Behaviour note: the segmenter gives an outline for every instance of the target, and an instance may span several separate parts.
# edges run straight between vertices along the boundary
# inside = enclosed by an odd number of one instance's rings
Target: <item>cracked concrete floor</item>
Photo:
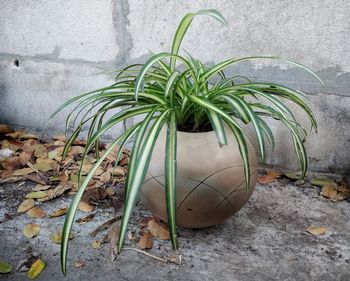
[[[116,215],[111,208],[98,209],[94,220],[83,225],[75,225],[73,230],[75,237],[70,244],[67,276],[64,278],[60,270],[59,246],[50,241],[49,234],[61,229],[64,217],[56,218],[31,219],[25,214],[11,218],[26,193],[30,191],[34,184],[26,183],[20,187],[16,183],[0,185],[0,235],[0,260],[8,261],[15,267],[25,256],[25,252],[30,247],[41,256],[47,266],[36,280],[183,280],[189,281],[218,280],[243,281],[266,280],[339,280],[346,281],[350,280],[350,215],[349,201],[332,202],[321,197],[319,188],[311,187],[299,187],[283,180],[270,185],[258,186],[251,199],[241,211],[221,225],[206,229],[198,230],[179,229],[181,253],[183,260],[181,265],[161,262],[137,252],[126,250],[113,261],[110,260],[109,245],[105,243],[100,249],[93,249],[89,246],[93,240],[102,238],[106,232],[102,232],[95,238],[89,237],[89,231]],[[171,256],[175,254],[172,250],[168,241],[156,240],[150,253],[159,256]],[[39,204],[47,214],[68,204],[71,196],[64,196],[55,200]],[[38,237],[28,239],[23,236],[22,229],[29,221],[41,224],[41,231]],[[137,232],[139,218],[152,216],[139,204],[136,208],[130,228]],[[319,236],[310,235],[304,230],[311,225],[321,225],[330,229],[326,234]],[[14,269],[12,273],[0,277],[1,280],[28,280],[26,273],[19,273]],[[73,262],[78,259],[86,260],[86,265],[80,269],[73,267]],[[127,241],[127,246],[136,247],[134,241]],[[86,215],[78,211],[78,218]]]

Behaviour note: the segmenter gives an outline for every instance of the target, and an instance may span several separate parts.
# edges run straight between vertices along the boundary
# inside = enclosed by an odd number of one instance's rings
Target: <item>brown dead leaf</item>
[[[47,148],[42,144],[37,144],[33,146],[34,152],[34,156],[38,158],[46,158],[48,157]]]
[[[68,155],[72,156],[80,154],[82,154],[86,151],[85,150],[83,147],[79,146],[72,146],[68,154]]]
[[[27,199],[25,200],[21,203],[17,209],[17,213],[21,213],[25,212],[34,207],[35,203],[36,202],[32,199]]]
[[[11,139],[6,139],[1,142],[1,147],[4,148],[8,148],[12,150],[12,151],[16,151],[25,147],[25,144],[23,142]]]
[[[66,206],[65,208],[61,208],[57,210],[56,210],[49,215],[50,218],[54,218],[62,216],[66,214],[68,210],[68,209]]]
[[[108,171],[106,172],[102,174],[101,173],[100,180],[100,181],[104,183],[108,183],[109,182],[111,178],[111,175]]]
[[[283,175],[292,180],[299,180],[301,175],[301,173],[299,172],[287,172]]]
[[[257,181],[261,184],[268,184],[273,182],[277,179],[276,178],[270,175],[264,175],[259,177],[258,177]]]
[[[6,137],[9,137],[15,139],[19,138],[22,134],[26,134],[25,133],[24,131],[16,131],[12,133],[8,133],[7,132]]]
[[[64,184],[66,185],[58,185],[55,189],[46,191],[47,195],[48,196],[38,199],[38,201],[42,202],[50,200],[57,197],[61,195],[67,191],[72,189],[72,186],[68,184]]]
[[[69,175],[67,170],[63,171],[59,176],[59,179],[61,184],[65,184],[67,183],[69,179]]]
[[[74,262],[74,267],[76,268],[80,268],[84,266],[85,266],[86,262],[83,260],[79,260],[79,259]]]
[[[153,219],[149,221],[147,227],[148,225],[148,230],[151,232],[154,237],[157,237],[161,239],[162,240],[168,240],[170,239],[170,235],[169,232],[165,226],[155,221],[157,220]]]
[[[8,125],[4,124],[0,124],[0,134],[5,134],[12,133],[13,131]]]
[[[114,188],[113,187],[109,187],[105,189],[105,190],[109,197],[110,197],[116,194],[116,192]]]
[[[272,169],[271,169],[267,171],[267,175],[272,176],[270,177],[276,178],[276,179],[281,177],[283,175],[282,173]]]
[[[15,156],[17,157],[12,157],[5,160],[2,160],[0,163],[2,168],[11,171],[12,173],[16,170],[22,168],[25,164],[26,163],[22,164],[20,157],[19,157]]]
[[[110,161],[115,161],[120,147],[120,145],[116,145],[111,152],[107,155],[106,159],[108,159]],[[106,147],[107,150],[109,148],[111,144],[107,144]]]
[[[59,140],[65,142],[66,140],[66,139],[65,135],[56,135],[51,138],[54,140]]]
[[[105,222],[93,230],[90,234],[91,237],[95,237],[98,233],[106,229],[111,225],[118,220],[122,219],[121,218],[121,215],[120,217],[114,218],[111,219]]]
[[[23,169],[19,169],[13,172],[12,175],[13,176],[21,176],[28,175],[35,172],[32,168],[21,168]]]
[[[314,178],[316,179],[312,179],[311,182],[312,185],[320,186],[321,187],[327,184],[332,184],[336,185],[336,183],[334,179],[326,178]]]
[[[38,184],[34,187],[34,191],[44,191],[50,189],[51,187],[50,185],[46,185]]]
[[[37,135],[26,133],[19,135],[18,139],[19,138],[21,140],[37,139],[40,139]]]
[[[22,166],[24,166],[27,162],[31,160],[32,158],[33,153],[30,151],[22,151],[19,155],[19,160]]]
[[[153,235],[149,232],[151,231],[144,231],[138,243],[137,244],[138,247],[143,250],[146,249],[151,249],[153,246]]]
[[[45,178],[42,177],[42,175],[36,174],[31,174],[29,175],[25,175],[24,178],[42,185],[46,185],[47,183],[45,179]]]
[[[57,167],[57,165],[55,161],[48,158],[44,159],[38,158],[36,162],[33,166],[36,169],[40,171],[46,172],[52,170]]]
[[[84,217],[78,219],[75,221],[79,224],[84,224],[88,222],[92,221],[96,214],[95,213],[91,213],[93,214],[90,214]]]
[[[29,270],[27,275],[29,279],[36,279],[34,278],[38,277],[45,267],[45,263],[40,259],[37,259],[32,265],[30,269]]]
[[[335,201],[339,201],[344,200],[350,198],[350,189],[343,185],[339,186],[335,183],[325,183],[327,184],[323,185],[321,192],[321,195],[327,198],[331,199]]]
[[[318,236],[323,234],[327,232],[328,230],[327,228],[323,226],[318,226],[312,225],[306,229],[306,231],[314,235]]]
[[[58,140],[54,142],[53,145],[58,146],[64,146],[65,144],[65,142],[60,140]]]
[[[110,245],[110,247],[112,250],[116,247],[118,239],[120,228],[120,222],[118,221],[116,221],[112,223],[110,228],[108,232],[108,237]]]
[[[121,176],[125,176],[125,171],[123,167],[118,166],[114,168],[109,168],[107,171],[113,176],[117,176],[117,177]]]
[[[40,208],[36,206],[32,208],[27,211],[28,216],[32,218],[41,218],[45,217],[45,211],[44,213],[43,209]]]
[[[57,244],[61,244],[62,240],[62,233],[63,232],[60,231],[56,232],[50,235],[50,237],[51,241]],[[69,240],[73,239],[75,237],[73,233],[70,233],[69,238]]]
[[[23,233],[26,238],[32,238],[36,236],[40,233],[40,229],[41,229],[40,225],[34,223],[30,223],[26,225],[25,226],[23,229]]]
[[[91,243],[91,247],[94,249],[96,249],[100,248],[102,244],[101,241],[97,240],[96,240]]]
[[[321,195],[325,197],[330,199],[334,199],[337,194],[338,193],[334,184],[328,184],[330,183],[323,185],[321,192]]]
[[[95,208],[95,206],[91,204],[81,201],[80,203],[79,201],[78,208],[79,210],[87,213],[92,212]]]
[[[46,197],[48,195],[46,191],[35,191],[28,193],[25,197],[25,198],[30,199],[40,199]]]
[[[48,156],[49,158],[54,160],[61,161],[62,159],[62,154],[64,149],[63,145],[62,147],[58,147],[53,150],[52,149],[49,153],[48,151]]]
[[[123,167],[127,165],[128,165],[129,161],[129,156],[127,154],[123,154],[123,157],[121,159],[118,164]]]

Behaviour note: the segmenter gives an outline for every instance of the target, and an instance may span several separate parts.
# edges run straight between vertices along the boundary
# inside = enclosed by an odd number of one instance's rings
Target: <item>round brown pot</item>
[[[257,174],[257,161],[255,152],[251,144],[247,141],[249,151],[251,179],[250,188],[246,188],[244,173],[243,162],[239,152],[237,142],[232,133],[226,128],[228,144],[220,148],[214,132],[193,133],[177,132],[177,184],[176,188],[177,204],[177,225],[189,228],[199,228],[211,226],[221,223],[243,207],[253,193],[256,184]],[[140,196],[143,204],[156,216],[167,222],[164,180],[164,168],[166,133],[166,128],[163,128],[155,145],[147,176],[141,189]]]

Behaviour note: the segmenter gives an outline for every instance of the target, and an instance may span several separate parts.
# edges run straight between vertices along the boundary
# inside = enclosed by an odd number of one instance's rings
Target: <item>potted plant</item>
[[[194,17],[198,15],[208,15],[226,25],[224,17],[217,10],[202,10],[196,13],[187,14],[182,20],[175,33],[171,51],[152,55],[150,59],[143,64],[130,65],[119,71],[114,84],[73,98],[62,105],[54,114],[73,103],[78,103],[67,119],[67,125],[72,116],[76,113],[75,120],[81,120],[67,142],[63,153],[64,157],[84,126],[89,126],[86,149],[82,161],[98,142],[101,136],[108,130],[130,118],[142,115],[142,120],[134,124],[113,141],[109,147],[91,169],[71,203],[65,219],[62,238],[61,253],[62,271],[66,273],[66,261],[69,236],[77,207],[87,185],[97,168],[116,145],[120,145],[116,163],[121,155],[122,150],[129,141],[133,141],[125,188],[124,210],[120,228],[119,240],[117,245],[118,253],[122,250],[129,220],[138,195],[142,188],[142,200],[155,214],[168,222],[173,249],[178,249],[176,224],[188,227],[203,227],[221,222],[244,205],[249,198],[256,183],[257,159],[253,148],[246,136],[247,126],[251,126],[255,132],[260,158],[264,160],[267,142],[274,146],[274,138],[266,119],[271,118],[282,122],[290,131],[295,151],[300,163],[302,179],[305,175],[308,161],[304,145],[306,132],[294,117],[293,113],[282,101],[287,100],[297,104],[309,117],[313,129],[317,130],[317,124],[313,113],[299,92],[284,86],[271,83],[257,83],[238,75],[227,77],[225,71],[228,67],[247,60],[260,59],[280,60],[302,68],[322,82],[318,76],[301,64],[275,57],[260,56],[229,59],[211,66],[206,66],[199,60],[189,55],[185,57],[178,54],[181,42]],[[105,118],[106,113],[119,109],[120,110],[109,118]]]

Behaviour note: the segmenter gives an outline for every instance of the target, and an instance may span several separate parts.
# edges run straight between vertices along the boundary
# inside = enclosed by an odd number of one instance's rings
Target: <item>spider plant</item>
[[[182,40],[194,17],[198,15],[207,15],[226,25],[226,19],[217,10],[202,10],[196,13],[189,13],[182,20],[177,29],[174,37],[171,51],[152,55],[150,59],[143,64],[134,64],[119,70],[113,85],[74,97],[62,105],[53,115],[69,105],[77,104],[68,116],[66,126],[73,118],[75,123],[79,120],[67,142],[63,153],[64,157],[84,126],[89,126],[86,146],[82,161],[83,165],[86,155],[95,148],[102,135],[116,125],[136,116],[144,116],[143,120],[130,127],[117,137],[88,173],[71,203],[64,224],[61,249],[61,261],[63,273],[65,274],[69,236],[78,204],[88,184],[98,167],[117,144],[120,146],[115,163],[118,163],[123,148],[132,139],[133,143],[125,187],[125,202],[117,247],[118,253],[122,250],[129,220],[141,186],[143,184],[155,143],[162,127],[167,125],[165,168],[165,181],[168,222],[173,249],[178,249],[176,223],[176,167],[177,131],[197,132],[214,130],[220,147],[227,144],[225,127],[236,137],[243,163],[247,189],[250,182],[249,160],[245,132],[248,124],[254,129],[258,145],[260,159],[264,160],[267,143],[274,146],[274,137],[266,120],[270,118],[280,121],[290,132],[296,154],[300,163],[301,177],[305,176],[308,163],[304,143],[307,133],[296,119],[292,111],[284,104],[283,100],[291,101],[304,110],[311,122],[311,129],[317,130],[317,123],[313,113],[300,92],[285,86],[272,83],[254,82],[240,75],[226,76],[227,68],[240,62],[257,59],[279,60],[301,68],[323,83],[317,75],[301,64],[277,57],[263,56],[231,58],[212,66],[207,66],[201,61],[189,55],[185,57],[178,54]],[[118,112],[106,119],[106,113],[117,109]]]

